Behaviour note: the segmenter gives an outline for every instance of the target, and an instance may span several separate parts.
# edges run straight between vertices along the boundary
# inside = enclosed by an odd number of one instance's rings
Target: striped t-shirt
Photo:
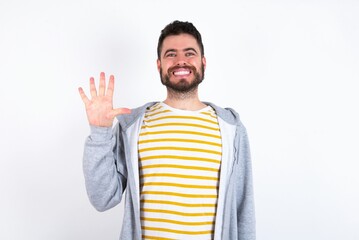
[[[220,132],[216,114],[210,106],[198,111],[188,111],[175,109],[163,103],[157,103],[146,111],[140,133],[138,145],[139,153],[140,193],[140,207],[142,234],[142,239],[194,239],[198,240],[207,239],[213,239],[219,183],[219,172],[222,154],[222,146]]]

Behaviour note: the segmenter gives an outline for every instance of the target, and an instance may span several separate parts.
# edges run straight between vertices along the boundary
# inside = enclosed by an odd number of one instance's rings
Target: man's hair
[[[200,48],[201,54],[203,57],[204,55],[204,49],[202,41],[201,35],[199,32],[192,23],[188,22],[184,22],[176,20],[169,24],[161,31],[161,35],[159,37],[157,49],[158,60],[160,58],[162,47],[163,42],[166,37],[174,35],[187,34],[192,35],[196,40]]]

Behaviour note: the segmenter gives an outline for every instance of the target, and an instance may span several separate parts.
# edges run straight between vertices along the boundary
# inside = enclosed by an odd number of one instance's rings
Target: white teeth
[[[177,75],[175,76],[180,75],[187,75],[191,72],[187,71],[178,71],[173,73],[175,74],[173,75]]]

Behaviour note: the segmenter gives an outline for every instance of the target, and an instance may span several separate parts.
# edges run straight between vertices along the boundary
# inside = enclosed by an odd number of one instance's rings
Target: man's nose
[[[188,64],[184,61],[177,61],[176,65],[179,66],[185,66]]]
[[[187,65],[186,59],[184,55],[180,54],[178,56],[177,54],[176,61],[176,65],[181,66]]]

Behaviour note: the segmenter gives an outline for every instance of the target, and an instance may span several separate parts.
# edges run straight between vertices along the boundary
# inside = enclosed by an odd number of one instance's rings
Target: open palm
[[[90,89],[91,99],[88,98],[81,87],[79,88],[79,92],[82,99],[85,105],[87,115],[88,119],[90,125],[102,127],[111,127],[114,119],[117,115],[122,114],[127,114],[131,111],[127,108],[118,108],[114,109],[113,106],[114,80],[114,76],[111,75],[106,90],[106,84],[105,75],[102,71],[100,75],[100,80],[98,92],[97,92],[94,79],[92,76],[90,79]]]

